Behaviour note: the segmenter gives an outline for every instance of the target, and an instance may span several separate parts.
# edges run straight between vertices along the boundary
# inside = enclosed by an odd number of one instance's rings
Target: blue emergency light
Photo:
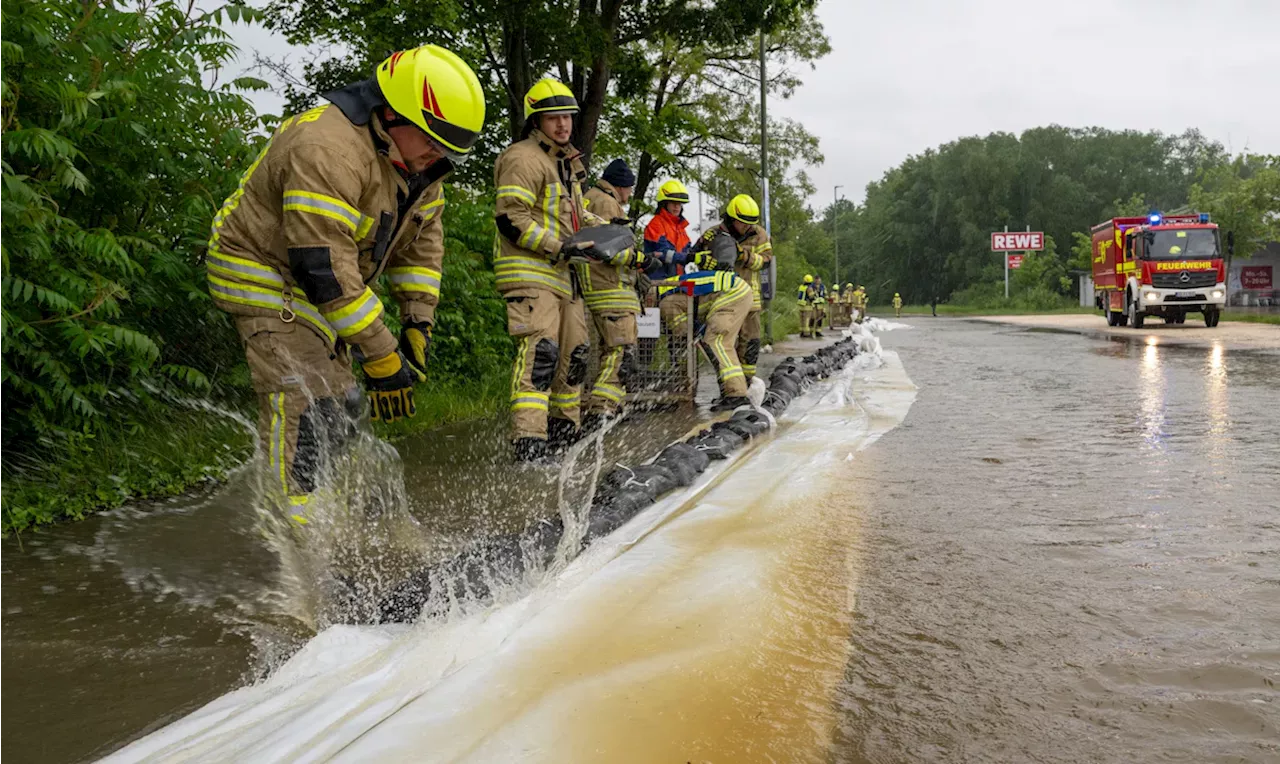
[[[1205,224],[1210,223],[1210,214],[1206,212],[1201,212],[1199,216],[1200,223]]]
[[[1149,215],[1149,223],[1152,225],[1159,225],[1162,220],[1162,216],[1160,212],[1156,211],[1152,211]]]

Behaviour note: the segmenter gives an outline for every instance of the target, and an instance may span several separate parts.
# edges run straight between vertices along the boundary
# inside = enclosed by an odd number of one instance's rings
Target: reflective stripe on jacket
[[[761,226],[753,226],[751,231],[748,235],[740,244],[742,253],[736,264],[735,270],[737,274],[751,285],[753,292],[753,310],[762,310],[762,303],[760,277],[760,272],[766,265],[765,257],[772,255],[772,244],[769,236]]]
[[[615,263],[594,262],[577,265],[585,303],[589,310],[602,313],[615,311],[639,313],[640,303],[635,288],[637,268],[643,261],[643,255],[633,249],[621,254]],[[626,217],[626,212],[618,201],[614,187],[606,181],[601,180],[586,193],[583,201],[587,211],[605,221]]]
[[[668,276],[677,275],[677,266],[687,262],[691,246],[691,241],[687,233],[689,222],[683,215],[679,216],[673,215],[663,206],[658,210],[645,227],[643,250],[647,257],[659,257],[669,252],[671,264],[665,269]]]
[[[495,183],[497,190],[495,217],[498,233],[494,264],[497,288],[501,292],[525,288],[544,288],[569,296],[573,293],[568,264],[550,262],[560,252],[564,240],[585,226],[602,222],[584,209],[581,184],[587,176],[578,151],[571,146],[559,147],[536,128],[528,138],[512,144],[500,154],[495,164]]]
[[[385,271],[403,319],[432,322],[439,295],[443,254],[441,180],[453,167],[442,160],[428,172],[406,178],[398,151],[373,112],[379,97],[366,81],[324,96],[334,102],[285,120],[241,178],[239,185],[214,218],[206,259],[208,285],[216,305],[236,315],[274,315],[299,319],[331,343],[339,338],[356,347],[365,358],[376,359],[395,351],[396,341],[382,321],[383,306],[371,287]]]

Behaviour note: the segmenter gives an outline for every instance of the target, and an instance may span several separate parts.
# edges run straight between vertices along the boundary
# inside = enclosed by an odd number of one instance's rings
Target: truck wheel
[[[1180,324],[1184,324],[1186,319],[1186,313],[1182,313],[1178,315],[1173,323]]]
[[[1206,309],[1203,313],[1204,316],[1205,326],[1211,328],[1217,326],[1220,318],[1220,311],[1213,309]]]
[[[1145,315],[1138,310],[1136,303],[1131,298],[1129,302],[1130,322],[1133,328],[1138,329],[1143,328],[1144,324]]]

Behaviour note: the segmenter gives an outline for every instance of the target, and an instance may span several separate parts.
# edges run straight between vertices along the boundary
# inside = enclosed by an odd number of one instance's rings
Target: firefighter
[[[736,351],[741,361],[746,382],[749,385],[755,374],[762,338],[760,315],[762,307],[760,272],[772,259],[772,245],[769,235],[761,224],[750,224],[748,234],[740,244],[741,254],[735,268],[737,275],[750,284],[753,291],[753,303],[738,337]],[[741,195],[731,202],[727,209],[731,216],[749,201],[758,210],[755,200],[746,195]],[[738,208],[733,203],[738,201],[742,202]]]
[[[846,326],[852,326],[854,318],[855,300],[855,292],[853,283],[846,283],[841,297],[842,309]]]
[[[892,303],[895,311],[895,317],[900,318],[901,316],[901,311],[903,303],[902,299],[899,293],[895,292]]]
[[[583,207],[582,184],[587,176],[578,151],[570,142],[574,116],[580,109],[569,88],[555,79],[544,79],[531,86],[524,99],[524,137],[504,150],[495,163],[497,249],[494,264],[497,287],[507,302],[508,331],[517,342],[511,394],[513,452],[517,461],[538,461],[571,445],[578,437],[582,385],[586,375],[589,350],[587,326],[579,277],[569,266],[569,260],[590,259],[595,254],[587,241],[569,245],[565,240],[585,226],[602,222]]]
[[[353,434],[365,411],[351,367],[352,356],[362,365],[372,420],[392,421],[415,414],[413,384],[425,378],[441,276],[443,179],[472,149],[483,126],[485,103],[479,80],[465,62],[444,48],[428,45],[396,53],[378,66],[372,78],[323,95],[330,102],[284,121],[214,218],[206,259],[208,284],[214,303],[234,316],[259,402],[259,436],[269,460],[269,487],[299,525],[308,523],[305,506],[328,456]],[[398,342],[382,320],[383,305],[370,286],[385,273],[398,304],[402,329]]]
[[[827,292],[820,276],[814,278],[813,289],[814,324],[813,335],[816,338],[823,338],[824,336],[821,331],[826,316],[827,308]]]
[[[811,338],[813,334],[813,285],[814,279],[812,275],[806,273],[802,284],[798,287],[797,294],[801,326],[800,338]]]
[[[689,223],[682,213],[690,198],[684,183],[673,179],[662,183],[657,194],[657,210],[645,228],[643,245],[647,275],[655,279],[677,276],[689,257],[691,244],[687,231]],[[687,351],[689,297],[678,290],[668,288],[659,290],[659,305],[662,323],[667,335],[669,357],[674,365]]]
[[[857,288],[857,292],[858,296],[857,303],[860,309],[862,319],[865,320],[869,315],[869,298],[867,294],[865,286],[859,285]]]
[[[701,345],[716,368],[721,395],[720,400],[712,407],[713,411],[729,410],[748,404],[746,377],[736,350],[738,336],[753,306],[753,292],[749,283],[732,272],[742,256],[742,245],[760,219],[760,207],[750,196],[743,194],[732,198],[722,214],[720,223],[704,232],[693,247],[691,261],[698,270],[681,277],[687,295],[698,298],[696,315],[705,322]]]
[[[600,338],[597,375],[592,386],[583,422],[584,431],[599,428],[604,418],[618,415],[636,366],[637,320],[641,305],[635,287],[638,266],[643,263],[644,255],[633,250],[624,253],[612,263],[596,261],[577,265],[585,302]],[[624,159],[616,159],[607,166],[601,178],[584,196],[584,205],[595,216],[616,224],[631,225],[624,206],[630,202],[636,178]]]

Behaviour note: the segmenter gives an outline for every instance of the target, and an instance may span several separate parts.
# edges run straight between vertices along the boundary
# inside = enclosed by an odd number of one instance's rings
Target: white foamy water
[[[848,657],[850,620],[858,576],[857,543],[860,516],[849,496],[856,490],[858,462],[848,458],[898,426],[916,395],[897,357],[866,330],[861,341],[866,352],[831,379],[814,385],[780,417],[776,435],[709,469],[695,485],[650,507],[520,599],[449,620],[408,626],[332,627],[319,634],[269,679],[227,695],[109,757],[108,761],[682,761],[715,755],[719,761],[820,759],[837,721],[832,699]]]

